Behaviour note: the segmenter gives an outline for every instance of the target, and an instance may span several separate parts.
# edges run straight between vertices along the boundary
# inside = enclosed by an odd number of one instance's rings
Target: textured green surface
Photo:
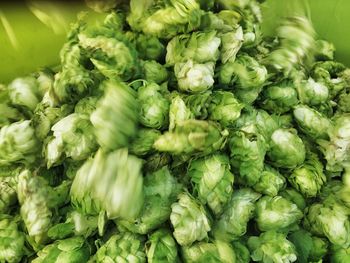
[[[75,19],[78,12],[85,9],[84,5],[62,4],[48,4],[40,6],[45,15],[55,21],[55,31],[50,25],[46,25],[35,16],[27,6],[18,4],[10,6],[0,5],[0,82],[7,82],[15,77],[27,74],[35,70],[40,67],[54,65],[58,63],[58,53],[65,39],[66,33],[70,23]],[[350,11],[350,0],[267,0],[263,7],[264,15],[264,31],[269,34],[273,34],[274,30],[278,25],[281,17],[301,12],[310,16],[320,37],[328,40],[334,43],[336,47],[336,59],[350,66],[350,16],[348,15]],[[13,30],[16,41],[15,45],[11,42],[7,32],[4,27],[4,22],[9,24]]]

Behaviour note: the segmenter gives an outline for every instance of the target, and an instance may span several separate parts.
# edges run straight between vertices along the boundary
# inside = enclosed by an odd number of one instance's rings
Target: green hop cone
[[[307,56],[314,47],[315,43],[315,38],[314,40],[315,32],[313,26],[311,22],[307,17],[303,16],[294,16],[285,18],[280,26],[277,30],[277,36],[281,39],[279,47],[271,52],[268,56],[267,61],[277,70],[284,70],[287,74],[291,72],[295,64],[299,62],[303,62]]]
[[[10,165],[16,163],[31,164],[35,162],[36,158],[36,154],[40,148],[40,144],[35,135],[35,131],[32,125],[30,120],[26,120],[24,121],[16,122],[5,126],[1,128],[0,133],[0,165],[5,166]]]
[[[192,60],[188,60],[187,62],[175,64],[174,69],[175,75],[177,79],[178,85],[179,90],[191,93],[199,93],[208,90],[213,86],[214,82],[214,69],[215,65],[213,62],[209,62],[202,64],[198,64]]]
[[[94,85],[94,81],[89,73],[84,68],[80,66],[70,68],[70,67],[65,68],[60,72],[55,75],[54,90],[55,95],[56,95],[61,103],[66,102],[74,102],[78,100],[84,96],[88,94]],[[74,96],[70,96],[71,93]]]
[[[118,78],[125,81],[129,80],[137,74],[139,70],[138,66],[137,53],[132,44],[125,37],[118,33],[114,32],[111,34],[106,32],[106,30],[89,30],[89,29],[78,34],[79,43],[82,48],[86,50],[89,55],[91,61],[98,70],[104,75],[109,78],[114,79]]]
[[[298,104],[297,92],[293,86],[291,82],[283,82],[276,85],[269,86],[264,89],[262,93],[262,100],[259,105],[264,109],[270,112],[275,113],[283,113],[287,112],[294,106]]]
[[[172,263],[176,263],[180,262],[176,243],[174,239],[169,230],[165,229],[159,229],[150,235],[148,240],[146,244],[146,248],[147,258],[149,263],[160,263],[165,262]]]
[[[199,94],[191,94],[186,96],[182,96],[184,101],[185,101],[186,105],[190,110],[194,117],[194,118],[203,120],[208,118],[209,112],[209,108],[212,98],[212,93],[211,91],[207,91]]]
[[[346,248],[338,247],[332,251],[332,254],[330,260],[331,263],[344,263],[349,262],[350,258],[350,248]]]
[[[33,119],[32,117],[32,122],[35,128],[35,134],[39,140],[44,140],[48,137],[51,130],[51,127],[61,119],[68,115],[71,111],[72,109],[71,105],[66,105],[68,104],[63,105],[60,107],[52,107],[45,103],[39,103],[34,112]]]
[[[83,65],[85,63],[85,59],[82,53],[84,52],[81,49],[76,43],[72,45],[69,41],[63,48],[60,53],[61,57],[62,67],[61,71],[56,74],[54,79],[53,88],[53,93],[57,98],[60,103],[69,103],[76,102],[83,97],[90,93],[94,86],[96,85],[94,77],[91,72],[86,69]]]
[[[178,243],[182,246],[192,245],[191,244],[196,241],[200,241],[208,238],[208,233],[211,229],[209,220],[206,212],[203,206],[196,201],[193,197],[186,193],[183,193],[178,196],[178,201],[171,206],[172,210],[170,217],[171,223],[174,229],[173,235]]]
[[[168,152],[176,155],[181,154],[190,154],[199,153],[203,155],[209,154],[213,152],[222,148],[226,141],[226,138],[228,134],[228,130],[221,130],[219,126],[216,123],[208,121],[192,120],[188,120],[180,123],[176,126],[174,131],[170,132],[166,132],[157,139],[154,144],[154,148],[161,152]]]
[[[39,85],[37,81],[34,77],[27,77],[25,78],[18,78],[14,80],[9,84],[8,88],[8,93],[12,104],[22,108],[25,112],[31,116],[37,105],[40,102],[41,98],[39,90]]]
[[[317,40],[315,44],[315,58],[318,60],[333,60],[334,57],[335,47],[333,44],[324,40]]]
[[[158,170],[164,166],[172,164],[171,163],[172,159],[169,153],[160,153],[156,152],[148,156],[147,159],[146,159],[143,167],[145,171],[152,172],[154,172]]]
[[[313,245],[313,249],[310,254],[311,261],[312,260],[316,262],[321,260],[325,257],[328,252],[328,248],[329,242],[324,239],[314,236],[312,238]]]
[[[189,35],[184,35],[176,36],[168,43],[167,48],[166,61],[167,65],[175,65],[176,63],[183,62],[188,59],[192,60],[198,63],[213,62],[217,60],[219,56],[219,47],[221,43],[221,39],[217,37],[215,31],[210,31],[208,32],[195,32]]]
[[[54,263],[63,262],[78,263],[87,262],[90,256],[91,250],[90,246],[83,237],[76,236],[74,237],[62,240],[59,240],[45,247],[37,253],[37,258],[31,261],[34,263]]]
[[[108,150],[116,149],[128,145],[130,138],[136,134],[136,128],[138,117],[136,96],[131,88],[121,82],[109,80],[103,83],[104,95],[99,101],[95,110],[91,115],[90,119],[92,124],[93,124],[97,141],[102,147]]]
[[[280,233],[273,231],[269,231],[262,233],[259,237],[255,236],[251,236],[248,240],[248,246],[251,253],[251,257],[253,261],[258,262],[268,263],[273,262],[287,262],[285,263],[294,262],[297,260],[297,256],[295,248],[293,244],[287,239],[285,234]]]
[[[193,114],[189,108],[187,107],[185,101],[178,95],[176,95],[172,98],[169,110],[169,131],[172,131],[177,125],[183,121],[187,120],[192,119],[193,115]]]
[[[139,56],[141,59],[150,60],[154,60],[159,61],[163,58],[166,51],[166,47],[164,45],[157,37],[149,35],[142,34],[138,34],[136,38],[135,43]]]
[[[0,217],[0,262],[17,263],[22,262],[21,260],[25,253],[25,238],[24,233],[20,232],[17,224],[16,219],[9,215],[3,214]]]
[[[339,96],[338,104],[337,106],[337,110],[344,113],[350,113],[350,89],[345,89]]]
[[[306,207],[306,201],[302,194],[299,193],[299,192],[292,188],[288,188],[284,190],[280,192],[279,191],[279,196],[280,196],[288,200],[292,203],[296,204],[298,208],[303,212]]]
[[[65,222],[59,223],[51,227],[48,231],[48,238],[55,240],[67,238],[73,236],[83,236],[86,238],[96,233],[101,222],[101,220],[99,220],[99,216],[87,216],[79,212],[73,210],[73,211],[67,213]]]
[[[193,186],[195,195],[203,205],[208,205],[215,215],[219,215],[223,210],[225,205],[228,201],[232,194],[233,190],[232,186],[234,181],[234,175],[230,171],[229,159],[226,155],[215,154],[214,155],[192,161],[189,166],[187,174],[191,179]]]
[[[169,110],[170,105],[169,101],[162,93],[161,87],[155,83],[151,83],[143,86],[138,89],[138,99],[140,106],[140,123],[146,127],[159,129],[168,126]]]
[[[298,94],[298,95],[300,102],[304,104],[313,106],[314,105],[319,105],[326,102],[329,98],[329,91],[326,85],[325,85],[321,82],[316,82],[314,79],[310,78],[308,80],[304,80],[297,84],[296,87]]]
[[[256,220],[258,227],[261,231],[277,230],[284,230],[292,227],[296,223],[303,217],[303,213],[298,209],[297,205],[286,199],[280,196],[271,197],[269,196],[265,196],[260,198],[256,205]]]
[[[229,144],[229,148],[231,152],[230,156],[230,160],[233,168],[237,169],[239,173],[239,182],[245,185],[251,186],[257,183],[259,180],[264,167],[264,160],[266,152],[267,146],[265,141],[263,137],[259,134],[252,133],[241,131],[237,131],[230,135]]]
[[[17,178],[15,177],[0,177],[0,213],[3,214],[9,212],[13,206],[17,203]]]
[[[265,165],[265,167],[258,182],[253,186],[254,190],[260,193],[271,196],[276,196],[280,190],[284,188],[286,184],[286,180],[277,170],[272,167]]]
[[[288,238],[294,245],[296,249],[298,256],[298,262],[304,263],[313,262],[317,262],[321,260],[327,254],[328,250],[328,242],[323,239],[312,235],[308,232],[303,229],[297,231],[290,234]]]
[[[137,156],[144,156],[153,152],[154,151],[153,146],[154,143],[161,134],[158,130],[154,129],[150,129],[144,128],[146,129],[141,129],[137,132],[136,136],[132,142],[131,143],[129,147],[131,153],[136,155]]]
[[[146,234],[158,227],[169,219],[171,211],[171,205],[177,200],[177,196],[181,190],[181,186],[171,174],[167,166],[164,166],[163,168],[153,173],[147,175],[144,179],[144,184],[143,188],[144,196],[144,202],[143,207],[139,215],[135,220],[129,221],[123,220],[117,221],[117,225],[121,225],[129,230],[129,231],[140,234]]]
[[[327,133],[332,126],[331,121],[325,117],[317,111],[305,105],[299,105],[294,107],[293,114],[296,121],[299,127],[303,132],[309,136],[314,139],[324,139],[328,137]]]
[[[328,131],[329,141],[318,140],[325,158],[327,160],[327,164],[326,169],[330,171],[341,171],[345,168],[350,166],[349,150],[350,148],[350,114],[342,114],[337,117],[334,122],[334,126]]]
[[[248,248],[241,242],[237,241],[236,241],[232,243],[232,246],[235,252],[236,256],[236,262],[239,263],[249,263],[250,261],[250,252]]]
[[[342,63],[333,61],[325,61],[323,62],[316,62],[313,66],[313,68],[311,72],[311,76],[318,82],[322,83],[328,88],[329,92],[329,98],[331,99],[335,98],[338,94],[348,86],[349,82],[349,70]]]
[[[322,186],[326,183],[326,177],[323,172],[323,166],[322,164],[315,155],[311,155],[304,163],[295,169],[293,171],[291,175],[289,175],[288,179],[292,186],[306,197],[316,197],[320,191]]]
[[[72,204],[80,211],[87,214],[96,215],[102,211],[106,211],[108,218],[113,219],[119,218],[130,219],[134,218],[138,215],[143,204],[143,195],[142,191],[143,179],[141,173],[141,169],[142,163],[140,159],[128,154],[127,149],[122,149],[107,153],[99,150],[93,159],[88,159],[85,163],[79,170],[73,181],[70,194]]]
[[[53,139],[48,142],[47,147],[45,153],[47,161],[47,166],[50,167],[58,163],[62,158],[62,154],[66,158],[71,158],[76,161],[80,161],[88,158],[97,148],[97,144],[94,133],[93,127],[90,121],[88,116],[82,114],[74,113],[63,118],[56,123],[51,129],[53,133]]]
[[[252,137],[252,138],[256,137],[260,140],[267,142],[271,141],[271,136],[276,129],[282,124],[279,123],[282,118],[281,116],[273,116],[269,114],[263,110],[257,110],[250,108],[245,108],[245,109],[240,118],[236,121],[235,126],[243,132],[247,134],[247,136]],[[267,148],[267,145],[264,146]]]
[[[143,246],[144,246],[142,237],[128,232],[122,232],[124,233],[115,234],[110,237],[107,242],[100,247],[97,251],[95,255],[91,258],[89,262],[93,263],[114,262],[125,262],[146,263],[146,255]]]
[[[162,38],[169,39],[180,33],[188,33],[199,27],[200,23],[200,18],[202,14],[199,3],[195,1],[180,1],[168,2],[165,4],[160,5],[157,3],[153,3],[142,5],[137,1],[130,1],[130,12],[127,18],[127,20],[132,29],[138,31],[143,31],[146,35],[150,35]]]
[[[224,64],[228,62],[233,62],[236,58],[236,56],[242,46],[243,40],[244,40],[242,27],[238,26],[235,30],[221,34],[220,36],[221,40],[221,54],[220,59],[221,57],[221,62]]]
[[[337,245],[344,247],[348,247],[350,243],[350,225],[349,216],[343,206],[333,201],[329,203],[315,203],[310,206],[307,211],[307,214],[304,220],[304,224],[306,228],[311,232],[317,235],[327,237],[332,244]]]
[[[217,91],[212,94],[210,105],[208,110],[210,114],[209,119],[213,120],[218,122],[225,127],[232,125],[240,116],[243,105],[234,97],[233,93],[224,91]]]
[[[0,84],[0,112],[2,113],[0,117],[0,128],[5,125],[7,125],[13,122],[23,119],[23,117],[19,110],[17,109],[12,105],[10,100],[8,88],[4,85]]]
[[[99,98],[96,96],[89,96],[84,98],[83,98],[76,104],[74,108],[74,112],[78,114],[82,114],[86,116],[89,116],[93,113],[92,112],[96,110],[96,106]]]
[[[235,252],[230,244],[216,239],[213,243],[199,242],[196,243],[191,246],[187,247],[182,247],[182,253],[185,263],[213,262],[217,263],[222,262],[224,263],[235,262],[236,258]]]
[[[44,244],[48,241],[47,232],[50,227],[51,227],[54,214],[53,212],[53,208],[58,208],[63,205],[68,201],[69,183],[65,182],[55,188],[50,187],[44,178],[33,174],[29,170],[24,170],[19,176],[17,190],[18,200],[21,206],[20,209],[20,213],[26,227],[28,234],[35,244]]]
[[[246,233],[247,229],[247,225],[250,219],[253,218],[255,209],[255,202],[259,199],[261,195],[253,191],[249,188],[241,188],[243,189],[236,190],[227,204],[223,212],[218,219],[214,224],[213,229],[213,234],[217,239],[229,241],[237,240]]]
[[[88,215],[98,215],[102,208],[101,202],[93,197],[91,193],[91,189],[93,184],[94,176],[96,176],[96,172],[91,172],[92,169],[94,169],[94,159],[90,158],[91,159],[86,160],[83,165],[75,169],[76,173],[71,187],[70,192],[71,203],[78,211]]]
[[[168,74],[167,70],[164,66],[157,62],[153,60],[142,61],[142,69],[143,75],[145,80],[151,83],[154,82],[158,84],[160,84],[164,82],[168,79]]]
[[[228,85],[235,84],[235,88],[243,89],[252,90],[250,89],[261,87],[267,78],[267,71],[265,67],[261,65],[252,57],[246,54],[241,54],[243,55],[237,57],[237,59],[233,62],[229,62],[225,64],[220,68],[218,74],[220,84]]]
[[[282,129],[278,129],[273,132],[271,138],[270,149],[266,152],[272,164],[277,167],[284,168],[294,168],[304,162],[305,158],[305,147],[302,140],[298,136],[294,130]]]

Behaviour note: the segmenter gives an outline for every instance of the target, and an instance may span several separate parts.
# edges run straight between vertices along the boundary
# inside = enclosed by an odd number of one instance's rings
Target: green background
[[[43,1],[44,4],[34,5],[45,17],[51,19],[50,23],[44,23],[38,19],[27,5],[13,5],[11,6],[0,4],[0,82],[6,83],[15,77],[27,74],[41,67],[54,65],[58,63],[58,59],[59,51],[64,42],[67,31],[71,22],[75,20],[76,14],[80,11],[86,10],[85,6],[81,4],[62,4]],[[334,43],[336,47],[336,58],[350,66],[350,0],[268,0],[263,5],[263,16],[264,18],[263,29],[267,34],[272,34],[279,23],[281,17],[298,13],[302,13],[308,15],[311,19],[319,36]],[[10,25],[12,31],[15,39],[15,46],[8,36],[8,27],[5,31],[4,23]]]

